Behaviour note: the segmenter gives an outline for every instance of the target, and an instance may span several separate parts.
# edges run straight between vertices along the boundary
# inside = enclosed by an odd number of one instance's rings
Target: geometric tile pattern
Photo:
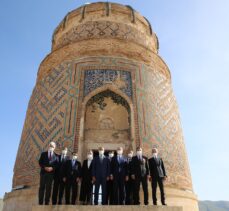
[[[90,39],[94,39],[105,38],[109,37],[127,40],[130,42],[135,42],[146,47],[151,47],[155,44],[151,41],[153,40],[142,39],[145,35],[141,32],[133,27],[132,27],[127,24],[109,21],[105,21],[99,20],[101,21],[89,21],[83,24],[80,24],[75,27],[72,28],[68,31],[60,38],[58,40],[54,45],[54,49],[58,49],[59,48],[77,41],[80,41]]]
[[[41,152],[48,148],[46,147],[50,141],[55,141],[59,147],[65,145],[72,149],[74,138],[74,124],[75,114],[69,114],[69,108],[74,106],[77,100],[76,95],[78,91],[77,81],[73,82],[72,77],[72,68],[71,64],[63,64],[52,70],[47,77],[37,83],[34,89],[29,103],[19,148],[14,170],[14,175],[15,173],[13,184],[15,187],[19,182],[22,184],[29,184],[32,182],[37,180],[39,170],[37,162]],[[69,115],[73,116],[71,121],[66,121]]]
[[[167,182],[169,186],[174,186],[185,189],[192,190],[192,183],[185,147],[183,137],[178,108],[173,92],[170,81],[168,81],[164,75],[146,66],[143,66],[136,78],[138,83],[137,88],[138,114],[140,124],[139,122],[140,139],[142,140],[142,145],[145,150],[145,153],[150,156],[152,147],[154,146],[158,147],[159,151],[165,162],[169,177]]]
[[[105,69],[107,70],[86,70],[85,72],[84,85],[84,96],[85,96],[97,88],[102,86],[106,84],[110,84],[111,83],[117,85],[119,89],[123,91],[127,96],[132,97],[132,87],[131,76],[130,72],[126,71],[113,70],[109,70]]]
[[[39,178],[39,170],[38,161],[40,153],[45,150],[49,142],[53,140],[57,142],[58,148],[61,146],[66,146],[71,150],[78,150],[79,143],[80,125],[83,99],[92,91],[98,89],[106,84],[111,83],[117,87],[128,96],[133,105],[134,119],[135,124],[134,127],[135,135],[134,140],[137,146],[141,145],[146,155],[151,156],[150,149],[154,146],[158,147],[165,163],[169,177],[166,185],[184,189],[192,189],[191,177],[185,149],[177,104],[172,90],[170,81],[158,70],[135,61],[121,58],[100,56],[102,57],[91,57],[64,62],[50,70],[48,74],[41,80],[37,82],[30,99],[20,143],[14,170],[14,175],[13,186],[22,185],[34,185],[38,184]]]

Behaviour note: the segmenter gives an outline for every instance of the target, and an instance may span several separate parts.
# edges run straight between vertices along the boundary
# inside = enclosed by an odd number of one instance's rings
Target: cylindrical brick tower
[[[68,13],[53,33],[51,53],[44,59],[39,67],[36,84],[29,102],[28,108],[14,169],[13,188],[20,188],[5,195],[5,205],[4,210],[30,210],[32,205],[37,203],[37,198],[39,178],[39,169],[38,160],[41,152],[46,149],[50,141],[55,141],[57,145],[57,154],[62,146],[66,146],[71,150],[77,150],[81,161],[85,158],[85,152],[89,149],[95,150],[102,145],[108,150],[114,150],[119,146],[123,146],[125,152],[130,149],[136,150],[136,146],[142,146],[145,155],[150,156],[152,147],[157,146],[161,156],[164,160],[168,176],[166,184],[166,195],[168,205],[183,206],[185,211],[198,211],[197,198],[193,191],[191,176],[184,142],[177,104],[172,90],[170,70],[158,54],[158,40],[148,20],[142,16],[131,7],[113,3],[103,3],[99,2],[83,6]]]

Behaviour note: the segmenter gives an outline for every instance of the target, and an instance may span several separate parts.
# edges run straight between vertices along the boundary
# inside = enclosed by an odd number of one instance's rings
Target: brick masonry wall
[[[53,141],[57,142],[57,152],[63,146],[67,146],[71,150],[75,149],[82,153],[79,147],[79,141],[83,141],[81,134],[80,120],[82,119],[82,104],[86,96],[85,83],[85,71],[90,70],[112,70],[113,74],[117,72],[130,71],[131,78],[126,78],[123,75],[123,80],[130,80],[132,95],[128,96],[125,90],[120,89],[114,82],[112,78],[107,80],[111,82],[111,87],[112,91],[119,90],[119,92],[123,92],[123,96],[128,99],[133,106],[133,114],[134,140],[136,145],[141,145],[146,155],[150,156],[150,149],[154,146],[158,147],[163,158],[168,172],[169,178],[167,185],[179,188],[188,189],[192,189],[191,179],[183,139],[178,110],[175,98],[173,94],[170,81],[160,72],[142,63],[127,59],[112,57],[90,57],[82,59],[74,60],[62,63],[50,71],[43,79],[38,81],[34,89],[29,103],[25,122],[20,144],[14,170],[14,186],[21,185],[35,185],[38,183],[39,173],[38,161],[40,153],[46,149],[49,142]],[[88,83],[92,80],[91,86],[98,90],[105,86],[109,89],[105,81],[97,87],[93,78],[86,83]],[[104,78],[100,73],[99,77]]]
[[[57,144],[57,154],[62,146],[66,146],[71,150],[78,150],[82,160],[83,150],[84,132],[83,128],[85,107],[85,103],[94,95],[108,89],[120,96],[128,103],[131,111],[131,140],[134,146],[141,145],[146,155],[150,156],[150,150],[153,146],[157,146],[165,162],[169,177],[166,186],[175,188],[192,190],[192,185],[189,167],[187,159],[177,105],[172,89],[169,69],[157,53],[158,41],[156,36],[147,20],[138,13],[130,8],[116,4],[97,3],[71,11],[58,26],[53,35],[52,51],[42,62],[39,68],[36,84],[30,99],[14,169],[13,187],[20,185],[37,185],[39,181],[39,171],[38,160],[41,152],[46,150],[49,142],[54,140]],[[97,70],[96,74],[88,80],[84,77],[87,70]],[[116,80],[118,75],[121,75],[121,81],[127,85],[126,90],[120,87]],[[96,82],[93,77],[101,78],[100,83]]]

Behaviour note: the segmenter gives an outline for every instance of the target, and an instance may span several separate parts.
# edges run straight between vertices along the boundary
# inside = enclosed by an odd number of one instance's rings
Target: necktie
[[[100,156],[100,161],[102,164],[103,158],[103,156]]]
[[[49,152],[49,156],[48,157],[50,161],[51,159],[51,152]]]
[[[121,164],[120,166],[121,160],[121,156],[119,154],[118,158],[119,168],[119,172],[121,172]]]
[[[91,162],[92,161],[88,160],[88,169],[90,166]]]

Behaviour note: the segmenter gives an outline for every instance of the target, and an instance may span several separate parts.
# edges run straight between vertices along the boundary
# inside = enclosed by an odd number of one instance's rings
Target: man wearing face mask
[[[102,186],[102,204],[105,205],[107,201],[106,188],[106,183],[109,179],[110,173],[110,162],[108,158],[104,156],[104,149],[103,147],[99,147],[99,156],[95,157],[92,164],[92,174],[93,182],[95,185],[94,204],[97,205],[98,205],[98,197],[100,185]]]
[[[141,147],[137,147],[137,155],[132,158],[131,175],[132,180],[133,178],[134,184],[134,197],[133,197],[135,206],[140,204],[139,192],[140,190],[140,183],[142,183],[143,190],[144,194],[144,204],[147,205],[148,205],[148,183],[147,183],[149,176],[148,160],[147,157],[143,156],[142,153],[142,149]]]
[[[82,178],[81,185],[80,196],[80,200],[83,205],[87,205],[91,204],[92,186],[92,168],[93,156],[93,152],[90,150],[87,154],[87,159],[83,161],[82,170]]]
[[[66,162],[69,158],[67,156],[68,149],[65,146],[62,150],[61,155],[58,155],[58,163],[54,176],[53,192],[52,195],[52,204],[55,205],[56,205],[57,201],[57,195],[58,197],[58,204],[60,205],[62,204],[62,200],[65,187],[65,183],[66,184],[63,180],[64,176]],[[58,194],[59,191],[59,196]]]
[[[132,162],[133,152],[131,149],[128,154],[127,163],[129,180],[125,182],[126,197],[125,202],[126,205],[132,205],[133,203],[133,189],[134,185],[133,180],[131,177],[131,168]]]
[[[72,159],[67,161],[66,163],[66,167],[64,180],[66,181],[66,203],[67,205],[70,204],[70,193],[71,195],[71,204],[74,205],[76,204],[76,201],[78,189],[78,184],[81,178],[81,164],[78,160],[77,161],[78,157],[76,152],[73,152],[72,155]]]
[[[39,160],[39,164],[41,168],[40,174],[40,178],[39,197],[39,205],[43,205],[44,195],[45,193],[45,205],[48,205],[50,200],[51,195],[51,191],[52,187],[53,179],[56,167],[57,167],[58,159],[58,158],[54,151],[56,146],[55,142],[50,142],[49,146],[48,151],[44,152],[42,152]]]
[[[114,204],[117,205],[124,205],[125,193],[125,188],[124,190],[125,182],[129,179],[128,176],[127,161],[125,157],[123,155],[123,149],[122,147],[118,147],[117,152],[117,156],[113,157],[111,163],[111,178],[113,181],[113,186],[114,200]]]
[[[109,180],[107,182],[107,204],[112,205],[113,205],[113,179],[112,181],[110,177]],[[110,162],[111,165],[111,161],[114,156],[114,151],[110,151],[108,154],[108,158]]]
[[[152,151],[152,158],[149,159],[149,162],[150,178],[152,189],[153,204],[156,205],[157,205],[157,199],[156,194],[157,188],[157,184],[159,185],[161,196],[161,201],[162,205],[166,205],[165,201],[164,188],[163,181],[166,180],[167,177],[163,161],[158,155],[158,151],[157,148],[153,148]]]

